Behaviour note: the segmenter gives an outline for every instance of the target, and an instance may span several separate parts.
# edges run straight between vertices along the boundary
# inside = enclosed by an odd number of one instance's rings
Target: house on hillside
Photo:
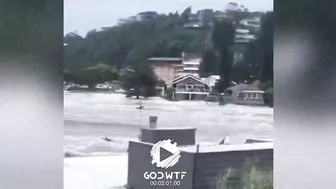
[[[157,12],[153,11],[145,11],[147,12],[143,12],[136,14],[138,15],[128,17],[126,18],[122,18],[118,20],[118,25],[120,25],[132,23],[142,21],[151,20],[155,18],[160,15]]]
[[[149,62],[158,79],[164,82],[165,86],[157,86],[157,91],[159,96],[165,96],[165,89],[169,88],[176,92],[172,94],[167,95],[174,100],[200,100],[204,99],[209,92],[211,88],[208,84],[203,81],[199,76],[199,66],[201,62],[201,57],[199,54],[187,53],[183,52],[181,58],[173,57],[155,57],[148,59]]]
[[[186,75],[184,76],[178,77],[173,80],[169,83],[167,87],[172,88],[174,89],[171,98],[174,100],[203,100],[206,98],[210,91],[210,86],[204,82],[199,78],[193,75]]]
[[[136,21],[136,16],[129,16],[131,17],[123,18],[119,19],[118,22],[119,27],[120,25],[132,23]]]
[[[204,10],[199,10],[197,13],[189,15],[188,20],[188,21],[184,26],[184,28],[195,29],[199,29],[208,28],[213,19],[214,15],[214,11],[211,9],[202,9]]]
[[[177,72],[176,76],[179,77],[190,75],[192,75],[199,78],[199,67],[202,59],[200,55],[198,54],[191,53],[187,53],[183,52],[182,55],[182,64],[181,69]]]
[[[256,86],[254,85],[250,85],[242,83],[228,88],[226,92],[229,94],[231,99],[230,99],[232,103],[244,105],[265,105],[264,98],[264,94],[265,92],[261,90]]]
[[[144,21],[153,19],[159,16],[159,14],[157,12],[153,11],[145,11],[147,12],[142,12],[137,14],[136,16],[136,20],[140,21]]]
[[[166,84],[171,81],[178,77],[184,77],[182,76],[192,75],[199,78],[199,66],[201,62],[201,56],[198,54],[189,53],[185,53],[183,52],[181,57],[157,57],[149,58],[148,60],[150,64],[158,78],[159,79],[165,82]]]

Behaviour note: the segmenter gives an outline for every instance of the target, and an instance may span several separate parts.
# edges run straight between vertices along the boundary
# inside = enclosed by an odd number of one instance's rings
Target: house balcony
[[[176,91],[174,92],[179,93],[201,93],[199,94],[205,93],[209,93],[210,91],[210,89],[200,88],[187,89],[185,88],[176,88]]]

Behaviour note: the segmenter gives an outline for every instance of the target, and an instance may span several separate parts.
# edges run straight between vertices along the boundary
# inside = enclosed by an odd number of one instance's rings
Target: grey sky
[[[87,32],[93,29],[98,29],[102,27],[109,27],[115,25],[118,19],[134,15],[143,11],[156,11],[160,13],[166,13],[179,11],[180,12],[189,6],[193,6],[193,12],[200,9],[209,8],[221,10],[225,7],[228,2],[235,2],[244,6],[252,11],[258,10],[259,11],[273,10],[273,0],[201,0],[64,0],[64,33],[67,33],[77,31],[79,34],[84,36]]]

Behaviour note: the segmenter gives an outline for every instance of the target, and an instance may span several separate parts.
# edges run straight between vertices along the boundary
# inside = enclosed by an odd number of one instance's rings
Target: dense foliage
[[[75,73],[88,74],[85,78],[95,78],[89,70],[98,64],[108,66],[117,72],[126,68],[131,68],[135,71],[141,67],[148,67],[147,59],[151,57],[180,57],[182,52],[189,52],[202,54],[202,62],[200,66],[200,72],[201,76],[206,76],[214,74],[221,76],[220,82],[216,85],[219,92],[223,92],[233,81],[238,82],[252,82],[256,80],[260,80],[264,83],[272,83],[268,86],[272,88],[273,78],[273,12],[265,13],[262,18],[262,22],[260,31],[256,33],[257,39],[247,44],[243,55],[243,59],[238,62],[234,63],[234,46],[235,30],[240,27],[239,21],[248,16],[254,14],[249,12],[230,12],[233,16],[233,20],[214,20],[211,28],[199,29],[187,29],[182,26],[188,21],[188,16],[192,12],[189,6],[182,14],[177,14],[161,15],[154,19],[146,21],[136,22],[125,24],[104,29],[100,31],[93,30],[84,37],[71,33],[65,36],[64,40],[66,44],[64,52],[64,67],[67,71],[67,78],[72,78],[71,74]],[[127,83],[134,81],[133,85],[138,85],[135,80],[129,79],[132,77],[119,77],[122,82]],[[155,76],[150,69],[145,69],[150,78],[155,79]],[[145,75],[141,74],[135,77],[141,80],[146,80]],[[119,78],[112,73],[108,79],[114,79]],[[93,79],[96,81],[103,81],[98,79]],[[156,80],[151,83],[157,83]],[[89,82],[93,84],[98,82]]]
[[[235,63],[233,58],[234,38],[234,31],[239,27],[236,23],[246,16],[246,13],[236,18],[239,19],[232,22],[226,20],[222,20],[214,22],[214,26],[212,30],[212,39],[213,47],[204,51],[201,67],[201,74],[205,76],[213,74],[220,74],[221,79],[218,85],[219,92],[221,92],[233,81],[240,83],[241,82],[245,82],[250,83],[256,80],[260,80],[263,82],[269,82],[273,83],[273,12],[268,12],[262,16],[261,26],[260,31],[256,33],[257,39],[256,39],[245,45],[245,49],[243,55],[243,59]]]
[[[155,88],[158,83],[157,79],[153,71],[150,67],[145,64],[140,64],[133,66],[133,69],[126,70],[125,72],[121,77],[123,88],[127,90],[129,95],[132,96],[136,96],[138,99],[141,95],[142,96],[146,97],[155,96]]]
[[[232,50],[231,50],[234,44],[235,33],[235,29],[234,25],[231,21],[227,20],[221,20],[219,21],[215,20],[213,29],[212,34],[212,40],[214,48],[214,51],[218,53],[219,55],[219,67],[217,68],[219,71],[220,77],[219,88],[219,92],[223,92],[224,89],[228,87],[230,82],[231,82],[231,75],[233,63],[233,54]]]
[[[185,16],[188,9],[181,15],[177,14],[161,15],[155,19],[151,20],[126,24],[105,29],[101,31],[92,31],[88,33],[86,37],[82,37],[73,33],[66,35],[64,39],[67,45],[64,51],[64,68],[70,70],[77,70],[81,68],[91,66],[100,62],[113,66],[118,70],[136,64],[145,63],[149,57],[180,57],[182,52],[202,52],[208,31],[200,30],[195,31],[186,29],[182,26],[186,21]]]
[[[188,16],[192,10],[189,6],[181,15],[177,14],[161,15],[152,20],[130,23],[103,29],[102,31],[91,31],[84,38],[72,32],[64,37],[64,42],[66,45],[64,51],[64,56],[65,80],[80,84],[84,84],[92,86],[100,82],[112,80],[118,78],[122,81],[124,88],[128,90],[132,89],[136,96],[151,96],[155,94],[155,84],[160,83],[156,78],[154,73],[147,64],[147,59],[151,57],[180,57],[183,51],[188,52],[201,53],[204,48],[204,44],[207,38],[209,32],[206,30],[189,30],[182,27],[188,20]],[[109,73],[109,77],[98,77],[96,73],[102,73],[102,69]],[[133,72],[128,71],[121,75],[120,72],[127,68],[132,68]],[[108,70],[113,70],[118,72],[120,77],[115,75],[116,72],[111,72]]]
[[[98,64],[90,67],[84,68],[82,68],[76,71],[70,72],[72,71],[66,70],[64,72],[64,80],[73,83],[84,85],[88,85],[90,87],[88,88],[93,88],[99,83],[103,83],[107,81],[113,81],[117,79],[118,79],[118,74],[115,69],[111,66],[101,63]]]
[[[273,173],[272,169],[265,169],[261,168],[262,166],[257,162],[252,162],[246,161],[240,169],[229,169],[224,172],[220,177],[217,183],[217,188],[220,189],[234,189],[238,188],[253,189],[273,189]]]

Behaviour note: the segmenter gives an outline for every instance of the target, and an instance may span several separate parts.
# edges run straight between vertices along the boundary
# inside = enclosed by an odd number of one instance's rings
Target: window
[[[238,99],[241,100],[244,98],[244,94],[243,93],[239,93],[238,95]]]
[[[186,85],[186,90],[189,91],[193,89],[193,85]]]
[[[255,93],[252,94],[252,99],[257,99],[257,94]]]

